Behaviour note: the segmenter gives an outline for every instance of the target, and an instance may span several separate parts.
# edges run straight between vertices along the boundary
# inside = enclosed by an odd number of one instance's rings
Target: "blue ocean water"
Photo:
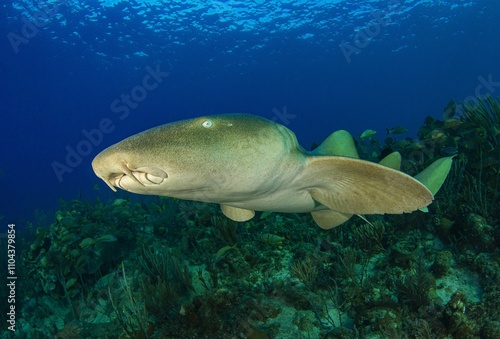
[[[200,1],[69,1],[18,1],[0,5],[1,29],[0,97],[2,148],[0,167],[1,202],[0,213],[7,221],[22,224],[33,219],[36,208],[51,213],[57,209],[59,200],[106,198],[126,193],[113,194],[92,172],[91,161],[102,149],[144,129],[184,118],[216,113],[245,112],[276,120],[295,132],[305,149],[339,129],[347,129],[355,136],[370,128],[383,138],[386,129],[403,124],[414,136],[427,115],[439,117],[450,98],[459,101],[479,95],[500,93],[500,27],[498,23],[500,3],[494,0],[452,1]]]

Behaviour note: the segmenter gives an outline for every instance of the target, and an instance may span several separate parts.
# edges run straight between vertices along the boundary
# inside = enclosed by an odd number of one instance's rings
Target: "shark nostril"
[[[163,182],[164,178],[160,177],[147,173],[146,172],[145,178],[150,182],[154,184],[161,184],[159,183]]]
[[[148,186],[161,184],[164,180],[164,176],[159,177],[153,174],[139,171],[130,171],[130,173],[115,173],[110,176],[110,180],[114,185],[112,186],[118,187],[125,190],[129,190],[133,184],[133,182],[140,184],[142,186]]]
[[[114,182],[114,186],[118,187],[122,189],[124,189],[124,188],[121,184],[121,179],[126,175],[122,173],[123,174],[118,174],[114,175],[113,179],[111,180]]]
[[[150,173],[140,172],[133,172],[134,175],[141,184],[146,185],[157,185],[163,182],[164,178],[163,177],[159,177],[155,175]]]

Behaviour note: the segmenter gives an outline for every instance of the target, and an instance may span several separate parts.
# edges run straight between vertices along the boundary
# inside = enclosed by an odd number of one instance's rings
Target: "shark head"
[[[285,156],[299,148],[294,134],[283,126],[253,115],[243,114],[226,114],[222,115],[206,116],[162,125],[132,136],[106,149],[96,156],[92,164],[95,173],[114,191],[118,188],[138,194],[159,195],[209,202],[216,202],[238,200],[238,195],[246,194],[250,191],[263,190],[272,185],[267,178],[286,162]]]

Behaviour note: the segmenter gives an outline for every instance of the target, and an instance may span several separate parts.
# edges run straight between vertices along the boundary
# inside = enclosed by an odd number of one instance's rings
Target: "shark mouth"
[[[134,168],[129,168],[126,163],[122,163],[120,167],[120,172],[109,173],[104,180],[109,187],[114,191],[116,191],[116,187],[128,191],[133,190],[138,187],[154,186],[159,185],[168,177],[168,174],[162,169],[155,167],[147,167],[149,166]]]

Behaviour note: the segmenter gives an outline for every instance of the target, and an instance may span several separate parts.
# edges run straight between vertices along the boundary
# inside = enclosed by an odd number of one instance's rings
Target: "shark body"
[[[434,196],[422,183],[399,171],[377,164],[346,156],[336,148],[335,138],[329,138],[313,152],[307,152],[298,144],[295,134],[285,126],[257,116],[246,114],[224,114],[179,121],[159,126],[132,136],[106,149],[96,156],[92,163],[95,173],[114,191],[118,188],[138,194],[157,195],[220,204],[223,213],[232,220],[243,221],[251,219],[257,211],[311,213],[319,227],[328,229],[339,225],[355,214],[401,214],[424,208],[432,202]]]

